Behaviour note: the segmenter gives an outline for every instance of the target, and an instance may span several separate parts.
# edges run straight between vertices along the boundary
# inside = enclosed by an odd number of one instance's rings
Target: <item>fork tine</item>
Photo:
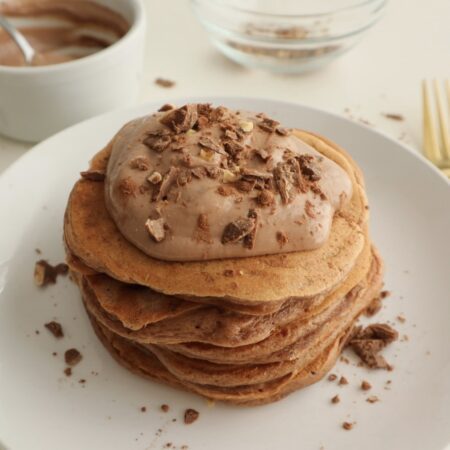
[[[436,164],[440,159],[440,153],[436,130],[435,124],[432,115],[430,93],[430,89],[427,80],[423,80],[422,85],[423,109],[423,130],[424,140],[423,144],[425,156],[432,162]]]
[[[434,90],[436,102],[438,120],[442,142],[442,150],[441,152],[443,160],[450,160],[450,143],[449,126],[447,114],[446,107],[439,82],[435,78],[434,83]]]

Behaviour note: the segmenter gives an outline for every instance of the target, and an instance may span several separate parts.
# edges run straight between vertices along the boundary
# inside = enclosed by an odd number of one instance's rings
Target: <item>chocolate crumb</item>
[[[39,248],[35,248],[35,253],[39,255],[43,254],[42,253],[42,252]]]
[[[284,232],[278,231],[276,234],[276,238],[278,243],[280,247],[280,249],[284,247],[288,242],[288,240],[287,236]]]
[[[337,379],[337,375],[333,373],[329,375],[327,379],[331,382],[336,380]]]
[[[184,423],[187,424],[191,424],[197,420],[199,416],[199,412],[193,409],[190,408],[186,410],[184,414]]]
[[[75,348],[71,348],[66,351],[64,356],[66,364],[70,366],[74,366],[80,362],[82,358],[82,356],[80,352],[76,349]]]
[[[347,379],[343,376],[341,376],[338,383],[340,385],[347,385],[349,384]]]
[[[143,405],[140,409],[141,412],[146,412],[147,410],[148,409],[144,406]]]
[[[383,116],[389,119],[397,121],[403,121],[404,119],[404,118],[401,114],[393,113],[384,113]]]
[[[118,185],[118,188],[122,195],[125,197],[133,196],[134,197],[136,196],[137,186],[134,181],[130,177],[126,177],[121,180]]]
[[[52,333],[54,337],[59,338],[57,339],[64,337],[64,335],[62,327],[58,322],[52,321],[50,322],[45,324],[45,327]]]
[[[335,395],[331,400],[331,403],[336,404],[340,402],[340,399],[339,395]]]
[[[173,81],[168,79],[160,78],[156,78],[154,82],[157,85],[164,88],[170,88],[174,86],[175,86],[176,83]]]
[[[380,298],[383,299],[384,299],[390,296],[391,294],[391,292],[387,290],[385,290],[380,293]]]
[[[399,315],[398,314],[397,319],[400,323],[405,323],[406,321],[405,317],[401,315]]]
[[[53,357],[54,356],[57,356],[57,352],[52,352]]]
[[[370,396],[365,400],[369,403],[375,403],[379,401],[379,398],[377,396],[373,395],[371,396]]]
[[[361,389],[365,391],[371,390],[372,386],[368,381],[364,380],[361,383]]]
[[[166,235],[165,228],[165,221],[163,218],[159,218],[154,220],[148,219],[145,224],[145,226],[150,235],[154,240],[156,242],[160,242],[164,240]]]
[[[382,301],[380,296],[376,297],[375,297],[365,310],[365,314],[368,318],[373,316],[381,310],[382,306]]]
[[[165,404],[162,404],[160,408],[164,413],[167,413],[169,410],[169,405]]]
[[[82,178],[90,181],[100,182],[105,180],[106,175],[104,171],[89,169],[91,170],[83,171],[79,174]]]
[[[70,377],[72,374],[72,369],[70,367],[66,367],[64,370],[64,374],[68,377]]]
[[[68,272],[68,267],[65,263],[60,263],[55,266],[50,265],[46,260],[40,260],[36,262],[34,272],[34,280],[36,285],[40,287],[44,287],[50,284],[55,284],[57,279],[58,275],[66,275]]]
[[[351,430],[353,428],[354,424],[349,422],[343,422],[342,427],[343,429],[347,430]]]
[[[80,379],[79,382],[81,384],[85,384],[86,382],[86,380],[84,379]]]

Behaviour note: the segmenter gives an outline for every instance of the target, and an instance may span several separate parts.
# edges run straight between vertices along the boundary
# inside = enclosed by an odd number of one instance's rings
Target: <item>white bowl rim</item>
[[[135,14],[135,18],[129,30],[124,36],[114,43],[106,48],[87,56],[71,61],[55,64],[40,66],[10,66],[0,65],[0,74],[13,74],[16,76],[30,76],[38,74],[53,73],[61,72],[67,70],[81,68],[86,65],[90,64],[101,63],[101,60],[107,58],[111,53],[120,50],[130,40],[131,40],[141,27],[145,18],[145,10],[143,0],[128,0],[134,9]]]

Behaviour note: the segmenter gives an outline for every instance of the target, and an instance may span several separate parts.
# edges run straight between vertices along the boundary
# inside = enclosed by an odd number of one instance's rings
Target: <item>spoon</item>
[[[2,15],[0,13],[0,27],[4,29],[10,36],[12,38],[23,54],[25,61],[27,65],[31,65],[36,55],[36,52],[22,33],[14,26]]]

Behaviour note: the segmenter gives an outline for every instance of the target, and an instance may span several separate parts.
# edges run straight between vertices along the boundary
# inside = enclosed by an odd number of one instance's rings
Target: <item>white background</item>
[[[420,83],[423,78],[441,78],[450,77],[450,0],[390,0],[386,14],[380,23],[374,27],[358,46],[330,65],[319,71],[299,76],[282,76],[243,68],[229,61],[215,50],[208,41],[207,36],[192,14],[187,0],[145,0],[149,26],[147,43],[146,68],[140,101],[157,100],[164,102],[171,98],[189,95],[240,95],[288,100],[302,103],[345,115],[345,109],[349,108],[355,120],[362,119],[370,121],[376,128],[405,141],[417,149],[421,149],[422,118],[421,111]],[[0,137],[0,172],[32,146]],[[153,81],[157,76],[175,80],[177,85],[169,90],[155,85]],[[395,122],[381,116],[385,113],[401,113],[405,118],[405,122]]]

